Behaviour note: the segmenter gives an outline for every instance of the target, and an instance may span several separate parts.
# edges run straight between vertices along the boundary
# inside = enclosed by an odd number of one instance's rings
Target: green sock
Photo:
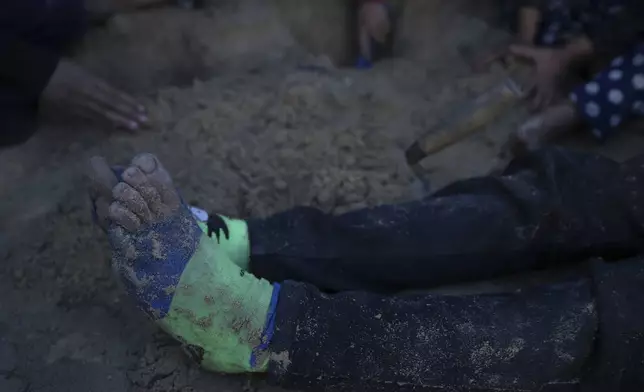
[[[256,350],[263,342],[264,330],[273,293],[273,287],[268,281],[259,279],[243,270],[231,257],[236,257],[239,262],[247,260],[248,248],[248,237],[245,222],[227,220],[230,234],[229,240],[217,242],[215,238],[207,237],[207,230],[203,233],[198,247],[183,271],[178,284],[174,290],[174,295],[167,315],[159,320],[159,324],[169,333],[192,349],[201,365],[208,370],[227,373],[265,372],[268,364],[267,353]]]
[[[241,220],[233,219],[217,214],[222,219],[228,228],[228,237],[220,232],[218,236],[213,234],[210,238],[219,251],[225,253],[232,262],[244,270],[248,270],[249,266],[250,250],[250,244],[247,225],[245,221]],[[199,221],[198,224],[204,233],[208,233],[207,223]]]

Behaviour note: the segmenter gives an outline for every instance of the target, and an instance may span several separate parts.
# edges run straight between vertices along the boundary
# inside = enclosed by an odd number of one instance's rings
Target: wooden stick
[[[500,85],[479,97],[464,109],[452,114],[448,120],[438,127],[431,130],[413,144],[406,152],[407,161],[409,165],[415,165],[426,157],[454,144],[481,130],[488,124],[520,101],[524,97],[521,89],[514,81],[509,77]]]

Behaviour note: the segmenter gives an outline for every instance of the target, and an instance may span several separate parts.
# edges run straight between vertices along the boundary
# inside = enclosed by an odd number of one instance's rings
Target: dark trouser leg
[[[595,263],[591,276],[578,281],[507,294],[459,296],[401,296],[389,298],[367,293],[344,293],[330,296],[322,294],[311,286],[287,282],[282,287],[277,307],[275,330],[270,347],[273,356],[269,368],[271,381],[283,387],[303,389],[402,391],[625,391],[643,390],[644,376],[640,368],[644,360],[644,318],[640,306],[644,291],[644,262],[638,260],[612,264]]]
[[[537,153],[521,161],[515,161],[502,177],[488,177],[458,182],[424,200],[357,211],[340,216],[331,216],[309,208],[297,209],[262,220],[249,221],[251,244],[251,273],[273,281],[296,280],[311,283],[321,289],[330,291],[359,290],[390,293],[408,289],[421,289],[458,282],[491,278],[506,274],[579,261],[591,256],[612,258],[635,254],[642,246],[642,229],[632,221],[634,202],[625,202],[627,185],[644,190],[623,177],[619,165],[605,158],[571,152],[561,149],[551,149]]]

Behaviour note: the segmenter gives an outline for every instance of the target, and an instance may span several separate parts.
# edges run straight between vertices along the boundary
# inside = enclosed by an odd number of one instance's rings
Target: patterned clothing
[[[626,121],[639,116],[644,116],[644,43],[638,45],[630,52],[613,60],[610,66],[602,71],[587,83],[576,88],[570,95],[570,99],[577,104],[578,110],[597,138],[603,139],[615,132],[616,129]]]
[[[570,96],[571,100],[576,103],[578,111],[592,131],[593,135],[602,140],[612,134],[625,122],[635,117],[644,115],[644,40],[642,43],[632,46],[623,54],[613,60],[611,65],[596,75],[588,82],[574,89]],[[558,47],[566,44],[571,38],[583,35],[595,38],[597,31],[605,32],[610,25],[623,18],[625,13],[632,12],[632,8],[626,7],[627,0],[591,0],[587,1],[571,0],[550,0],[542,7],[543,22],[536,41],[537,45]],[[609,43],[610,37],[601,37]]]
[[[596,26],[618,15],[625,10],[624,0],[592,0],[582,6],[573,0],[548,0],[546,6],[542,8],[543,16],[543,21],[536,44],[551,46],[559,46],[564,44],[572,37],[582,35],[591,36],[593,31],[597,30]]]

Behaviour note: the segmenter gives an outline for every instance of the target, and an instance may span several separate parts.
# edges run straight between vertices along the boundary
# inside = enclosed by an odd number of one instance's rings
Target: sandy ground
[[[0,392],[228,391],[269,390],[258,380],[205,374],[189,363],[175,344],[149,324],[122,295],[108,268],[108,246],[92,222],[81,176],[87,157],[100,153],[117,163],[126,163],[136,152],[153,151],[167,164],[186,200],[205,209],[243,217],[267,215],[297,205],[311,205],[336,213],[375,204],[421,197],[424,191],[403,161],[404,148],[457,107],[495,83],[497,75],[474,76],[446,43],[461,43],[476,38],[487,26],[467,18],[451,19],[451,30],[443,31],[439,47],[431,46],[437,36],[407,42],[407,48],[427,47],[422,56],[411,55],[385,61],[369,72],[337,68],[320,53],[328,42],[310,45],[286,22],[280,8],[240,1],[202,12],[155,10],[114,18],[105,29],[91,33],[79,58],[87,66],[147,100],[156,120],[153,129],[132,136],[81,123],[71,124],[50,115],[40,134],[24,146],[0,152],[0,353]],[[435,188],[464,177],[485,174],[492,166],[502,140],[526,114],[519,107],[486,130],[424,162]],[[635,154],[644,144],[638,135],[628,133],[602,148],[602,152],[620,159]],[[311,18],[310,12],[286,14],[286,18]],[[345,49],[335,47],[336,59]]]

